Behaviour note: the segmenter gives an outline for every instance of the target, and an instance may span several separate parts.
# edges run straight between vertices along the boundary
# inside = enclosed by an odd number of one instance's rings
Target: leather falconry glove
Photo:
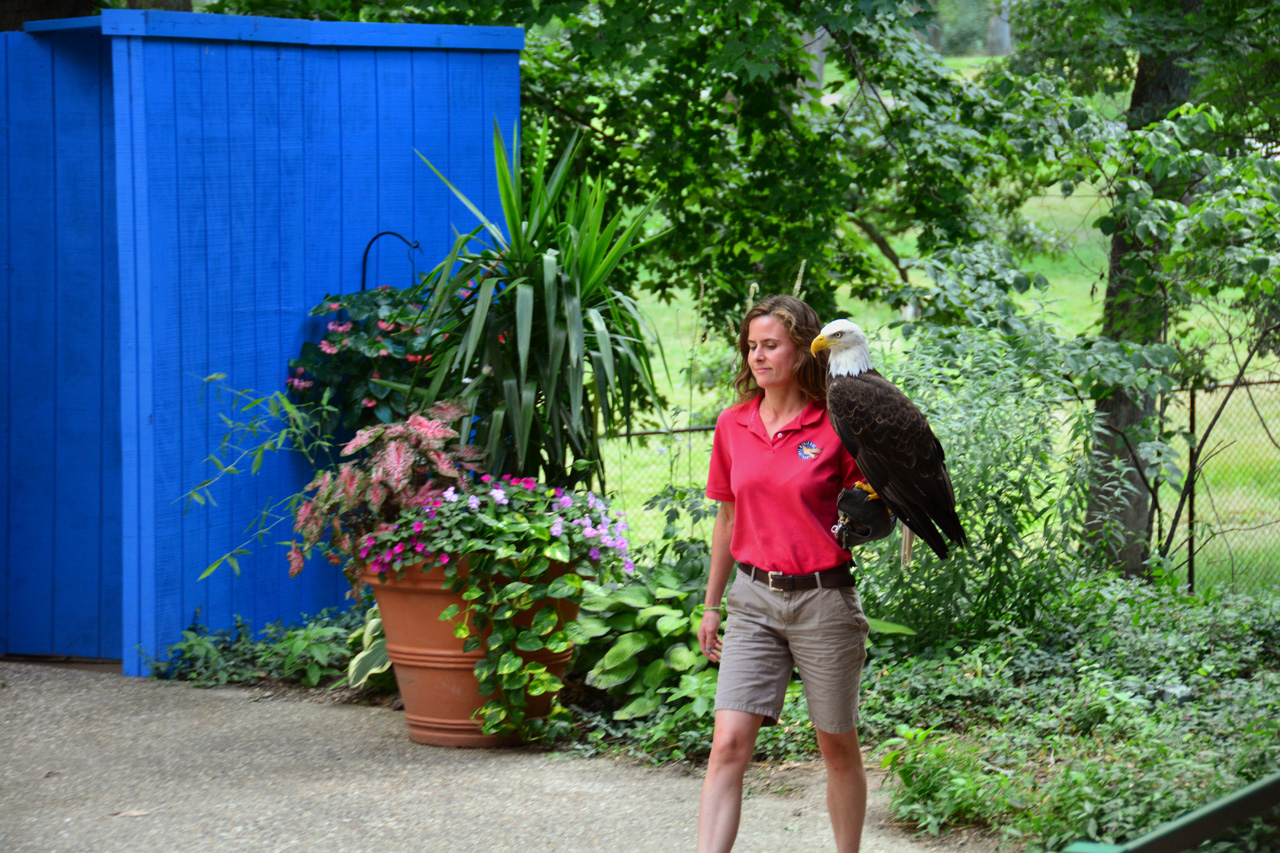
[[[853,488],[844,490],[838,500],[839,518],[832,531],[845,549],[887,537],[893,531],[897,521],[880,499],[869,494],[864,484],[859,483]]]

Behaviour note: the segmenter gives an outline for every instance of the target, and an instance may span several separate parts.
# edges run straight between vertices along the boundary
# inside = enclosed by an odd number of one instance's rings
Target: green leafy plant
[[[201,687],[212,687],[235,683],[252,683],[268,680],[298,682],[310,687],[337,680],[342,675],[350,654],[345,639],[350,632],[352,620],[363,618],[359,609],[340,611],[331,607],[311,618],[303,616],[299,624],[287,626],[277,622],[267,625],[256,635],[238,614],[232,628],[211,631],[201,623],[199,609],[180,641],[169,648],[165,659],[150,662],[152,678],[185,680]]]
[[[287,632],[278,640],[266,646],[260,659],[263,669],[275,673],[284,680],[297,680],[309,687],[317,687],[322,681],[343,676],[349,653],[345,639],[350,631],[340,626],[325,626],[312,623]]]
[[[267,675],[260,665],[263,644],[253,638],[252,631],[246,622],[237,615],[233,627],[211,632],[200,620],[200,610],[196,609],[191,626],[182,633],[182,639],[169,648],[166,659],[149,662],[151,678],[186,680],[200,687],[211,687],[234,683],[254,682]]]
[[[709,549],[703,540],[675,538],[681,512],[688,512],[696,522],[711,512],[697,491],[669,486],[664,492],[648,500],[646,509],[665,509],[668,535],[638,555],[645,568],[611,583],[589,585],[576,630],[584,637],[574,666],[575,672],[584,673],[586,684],[608,692],[621,706],[612,715],[617,721],[649,716],[667,703],[685,704],[696,697],[697,682],[687,681],[709,665],[697,642],[709,561]]]
[[[423,325],[422,288],[397,289],[386,286],[329,297],[311,309],[310,316],[330,316],[323,339],[304,343],[299,357],[289,361],[290,373],[287,383],[291,397],[301,404],[315,404],[327,395],[335,402],[321,428],[331,433],[339,427],[351,430],[405,419],[422,408],[421,403],[377,380],[411,385],[426,375],[437,350],[448,341],[451,331],[456,334],[456,324],[446,324],[448,328],[428,328]]]

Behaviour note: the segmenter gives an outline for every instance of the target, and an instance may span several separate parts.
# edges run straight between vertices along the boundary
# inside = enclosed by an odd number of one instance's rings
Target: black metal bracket
[[[366,286],[367,264],[369,252],[373,245],[379,238],[389,235],[394,236],[400,239],[409,247],[408,254],[411,264],[412,262],[412,251],[421,247],[418,241],[410,241],[402,235],[393,231],[384,231],[375,235],[367,244],[362,259],[361,292],[365,292]]]

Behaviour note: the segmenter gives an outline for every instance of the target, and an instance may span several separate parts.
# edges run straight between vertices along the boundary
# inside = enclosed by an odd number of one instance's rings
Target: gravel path
[[[304,696],[267,700],[259,688],[206,690],[65,667],[0,661],[0,850],[9,851],[363,851],[521,851],[663,851],[693,850],[701,772],[682,768],[649,768],[633,762],[530,750],[450,750],[409,742],[401,713],[382,708],[317,702]],[[820,762],[753,769],[737,851],[812,853],[832,849]],[[992,853],[995,845],[957,833],[943,839],[916,838],[892,824],[875,774],[863,853],[925,853],[929,851]]]

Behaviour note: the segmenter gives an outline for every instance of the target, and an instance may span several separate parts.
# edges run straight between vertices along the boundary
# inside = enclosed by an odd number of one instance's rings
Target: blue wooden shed
[[[269,542],[241,561],[240,576],[225,568],[198,582],[202,568],[243,540],[243,529],[269,501],[297,490],[307,473],[286,456],[269,461],[258,476],[218,485],[218,507],[185,510],[180,495],[210,474],[206,458],[223,435],[218,400],[201,396],[202,377],[220,371],[231,388],[282,389],[289,359],[324,330],[306,312],[327,294],[359,290],[363,250],[372,236],[387,229],[420,241],[424,252],[411,264],[400,241],[380,240],[369,258],[368,285],[404,286],[443,257],[456,229],[467,230],[474,220],[414,153],[420,150],[495,221],[500,213],[492,154],[493,127],[515,128],[519,106],[518,63],[522,29],[341,23],[109,9],[99,17],[37,22],[0,38],[0,261],[4,302],[0,337],[0,653],[122,659],[125,674],[142,675],[195,617],[213,628],[229,626],[238,614],[255,627],[341,603],[346,587],[336,571],[318,564],[288,579],[283,549]]]

